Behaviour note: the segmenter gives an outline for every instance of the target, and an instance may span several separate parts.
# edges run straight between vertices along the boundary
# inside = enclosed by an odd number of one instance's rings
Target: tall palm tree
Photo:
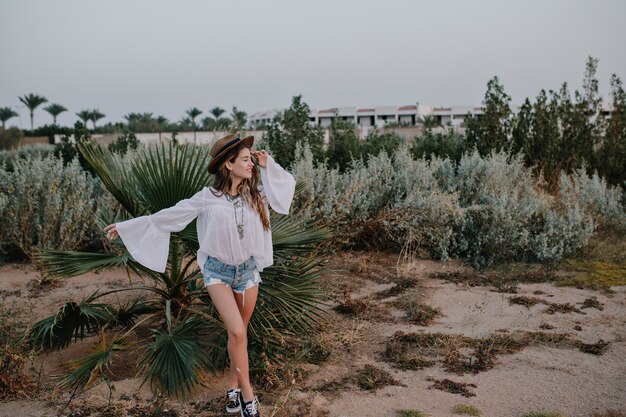
[[[212,108],[209,112],[215,120],[214,125],[214,130],[223,130],[227,129],[230,123],[229,119],[225,117],[221,117],[226,111],[218,106]]]
[[[0,120],[2,123],[2,129],[6,128],[6,121],[7,121],[12,118],[18,116],[18,113],[13,110],[12,108],[8,107],[4,107],[0,108]]]
[[[91,110],[81,110],[81,111],[76,113],[76,116],[82,121],[86,128],[87,125],[87,122],[90,120],[91,116]]]
[[[202,111],[197,108],[198,107],[194,107],[186,111],[186,113],[189,117],[191,119],[194,136],[194,143],[196,140],[196,134],[197,126],[195,120],[195,118],[202,114]]]
[[[231,117],[233,122],[231,129],[235,132],[239,132],[245,128],[247,123],[247,112],[238,110],[236,106],[233,106],[231,113]]]
[[[96,122],[106,116],[105,114],[99,111],[99,109],[93,109],[92,111],[91,109],[89,116],[89,120],[92,121],[94,130],[96,129]]]
[[[49,101],[44,97],[31,93],[17,98],[28,108],[30,112],[31,130],[34,130],[34,110],[40,105]]]
[[[67,111],[67,109],[63,106],[59,104],[55,103],[53,103],[42,109],[52,115],[53,119],[53,124],[57,125],[57,116],[61,113]]]
[[[167,118],[163,116],[158,116],[156,119],[156,125],[159,135],[159,141],[160,141],[162,137],[162,133],[163,129],[167,126],[168,122]]]
[[[93,294],[77,302],[67,302],[55,314],[32,325],[29,335],[35,349],[53,350],[67,347],[72,341],[99,334],[100,341],[87,356],[72,362],[72,370],[61,383],[62,387],[72,389],[83,388],[104,375],[103,371],[118,353],[129,349],[127,341],[131,333],[140,339],[134,341],[133,349],[141,348],[140,371],[156,392],[172,396],[187,396],[199,382],[198,377],[206,369],[223,368],[226,364],[225,333],[203,285],[200,273],[194,268],[196,252],[199,246],[194,221],[185,230],[171,235],[167,272],[157,273],[134,261],[119,240],[112,242],[113,253],[84,253],[41,250],[37,256],[47,270],[49,278],[69,278],[91,271],[122,266],[150,279],[135,287]],[[326,235],[311,222],[294,212],[290,217],[271,214],[275,265],[264,270],[262,276],[264,282],[259,291],[257,310],[250,323],[249,340],[251,359],[266,357],[275,362],[296,337],[310,331],[313,325],[323,317],[320,302],[322,295],[316,280],[320,273],[316,268],[320,264],[311,255],[312,248]],[[123,209],[120,218],[128,218],[156,212],[196,193],[209,182],[210,177],[206,170],[209,148],[191,144],[175,145],[161,143],[135,155],[131,161],[124,160],[94,142],[83,142],[78,145],[79,150]],[[123,291],[142,291],[143,295],[119,306],[103,303],[102,297]],[[116,221],[115,214],[101,212],[98,221],[100,226]],[[152,329],[149,337],[146,332],[133,332],[139,327]]]
[[[220,118],[223,113],[226,111],[218,106],[217,106],[213,108],[209,111],[209,112],[216,120]]]

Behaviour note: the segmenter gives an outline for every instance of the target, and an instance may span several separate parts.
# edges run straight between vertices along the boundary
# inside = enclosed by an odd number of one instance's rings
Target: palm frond
[[[83,339],[88,336],[92,335],[103,326],[108,323],[114,322],[115,319],[113,314],[114,308],[106,304],[98,303],[92,303],[94,294],[79,303],[73,302],[68,302],[61,307],[55,315],[45,318],[33,324],[29,329],[28,336],[34,349],[54,350],[66,347],[74,340]]]
[[[119,158],[107,149],[92,141],[85,141],[77,144],[79,151],[92,168],[96,174],[101,180],[105,187],[114,197],[133,217],[141,214],[141,208],[132,188],[127,186],[128,182],[127,170]]]
[[[153,300],[148,300],[144,297],[137,297],[127,302],[114,311],[115,323],[128,328],[134,326],[137,318],[142,315],[156,312],[158,310]]]
[[[209,155],[209,151],[207,147],[196,146],[192,144],[175,145],[162,143],[156,146],[149,148],[144,157],[135,159],[132,165],[132,176],[133,188],[151,213],[173,206],[181,200],[191,197],[198,192],[209,183],[210,175],[207,170]]]
[[[47,272],[47,277],[54,279],[70,278],[90,272],[103,269],[119,266],[123,266],[132,261],[130,256],[127,251],[121,255],[111,254],[69,251],[47,250],[41,249],[36,252],[35,257],[35,262],[43,264]]]
[[[318,228],[314,220],[306,219],[301,216],[297,213],[287,216],[273,213],[271,218],[274,255],[277,261],[285,261],[295,256],[306,256],[318,244],[329,236],[327,232]]]
[[[164,328],[153,330],[154,340],[146,346],[145,355],[140,363],[145,373],[143,383],[150,381],[153,392],[159,392],[165,395],[184,398],[188,396],[199,382],[199,373],[210,365],[209,358],[205,350],[206,343],[201,336],[208,331],[206,322],[197,316],[192,315],[175,323],[171,313],[170,301],[168,300],[165,307],[165,314],[166,322]]]
[[[104,379],[108,381],[108,377],[105,373],[117,353],[127,351],[130,347],[122,337],[114,337],[110,343],[107,342],[104,332],[101,332],[99,341],[91,350],[87,355],[79,359],[70,361],[65,365],[70,371],[58,384],[58,388],[73,390],[83,390],[91,387],[94,383],[100,379]]]

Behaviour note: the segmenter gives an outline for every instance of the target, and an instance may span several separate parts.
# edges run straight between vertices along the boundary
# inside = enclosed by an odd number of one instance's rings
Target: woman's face
[[[226,164],[227,169],[229,169],[232,177],[242,179],[250,179],[252,176],[252,170],[254,167],[254,163],[251,154],[250,149],[244,147],[240,151],[234,161],[227,161]]]

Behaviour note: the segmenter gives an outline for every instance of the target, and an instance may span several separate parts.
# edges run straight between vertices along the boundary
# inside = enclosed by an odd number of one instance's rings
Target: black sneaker
[[[240,392],[239,388],[228,390],[226,394],[227,398],[226,413],[237,413],[241,410],[239,396]]]
[[[260,417],[260,414],[258,410],[258,400],[256,396],[254,397],[252,401],[246,403],[243,399],[243,395],[240,391],[239,396],[239,401],[241,405],[241,417]]]

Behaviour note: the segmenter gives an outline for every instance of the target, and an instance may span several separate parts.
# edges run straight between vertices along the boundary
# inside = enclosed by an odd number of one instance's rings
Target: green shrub
[[[0,127],[0,150],[8,150],[16,148],[19,144],[22,139],[23,135],[22,131],[18,127],[13,127],[6,129]]]

